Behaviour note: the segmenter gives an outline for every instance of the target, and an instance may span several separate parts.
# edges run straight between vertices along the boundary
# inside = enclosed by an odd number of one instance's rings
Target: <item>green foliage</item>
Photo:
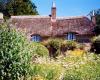
[[[98,10],[94,10],[95,14],[96,21],[96,25],[94,29],[95,34],[98,35],[100,34],[100,9],[96,9]]]
[[[1,8],[0,9],[1,12],[3,12],[5,17],[9,17],[13,15],[37,15],[38,13],[39,12],[35,9],[37,8],[35,4],[31,2],[33,1],[29,0],[2,0],[0,3]]]
[[[94,53],[100,54],[100,35],[96,37],[95,36],[92,42],[91,51],[96,52]]]
[[[64,59],[67,65],[65,69],[65,74],[64,72],[63,80],[99,80],[100,78],[100,68],[99,70],[100,64],[99,65],[100,61],[100,55],[98,55],[91,53],[87,53],[86,55],[79,57],[72,56],[68,56]]]
[[[100,35],[100,25],[96,25],[94,29],[94,32],[97,34],[95,35]],[[99,24],[100,24],[100,23],[99,22]]]
[[[55,58],[59,55],[61,51],[60,50],[62,42],[62,40],[60,39],[50,39],[46,45],[49,50],[50,54],[49,52],[50,56],[53,56]]]
[[[66,73],[63,79],[64,80],[82,80],[80,74],[80,72],[78,72],[72,69],[71,71],[66,71]]]
[[[77,49],[78,43],[74,41],[70,41],[56,38],[51,38],[53,39],[50,39],[46,41],[42,42],[43,45],[47,47],[49,51],[50,57],[54,57],[55,59],[60,53],[61,55],[61,53],[65,55],[64,53],[68,50],[74,50],[76,47]]]
[[[98,10],[95,10],[96,20],[96,24],[99,25],[100,25],[100,9],[96,9]]]
[[[40,78],[39,80],[59,80],[59,75],[60,77],[61,71],[62,69],[58,66],[54,64],[50,64],[46,63],[48,64],[34,64],[32,67],[31,75],[33,80],[35,80],[38,75]]]
[[[77,47],[77,43],[74,41],[69,41],[65,40],[63,44],[63,46],[64,44],[67,49],[68,50],[72,50],[76,48]]]
[[[93,57],[90,62],[89,58],[85,64],[77,65],[67,69],[66,71],[63,79],[66,80],[99,80],[100,78],[100,68],[99,70],[100,64],[99,65],[97,60],[93,61],[95,60],[93,58],[95,57]],[[99,58],[100,58],[100,57],[99,56]]]
[[[98,36],[93,37],[92,42],[99,41],[100,41],[100,35]]]
[[[32,67],[31,65],[32,70],[31,68],[31,76],[33,80],[99,80],[100,78],[100,55],[98,55],[91,53],[87,53],[86,55],[78,57],[69,55],[65,57],[61,57],[56,59],[58,60],[52,60],[54,59],[49,60],[49,59],[45,61],[42,61],[42,58],[40,62],[43,62],[41,63],[34,63]]]
[[[45,55],[45,57],[49,55],[49,52],[47,48],[41,44],[39,43],[34,42],[32,43],[33,47],[33,53],[38,56],[44,57]]]
[[[25,77],[23,78],[27,77],[27,76],[29,73],[29,69],[31,57],[31,53],[33,52],[31,46],[31,44],[20,32],[13,29],[10,29],[8,25],[4,24],[0,24],[0,80],[18,80],[22,78],[20,77]]]
[[[48,43],[48,48],[51,44],[54,48],[59,49],[61,46],[62,40],[60,39],[51,39]]]

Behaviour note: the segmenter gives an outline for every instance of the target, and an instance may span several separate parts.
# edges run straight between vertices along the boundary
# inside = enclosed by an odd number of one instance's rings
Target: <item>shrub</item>
[[[38,56],[45,57],[47,57],[49,54],[49,52],[47,48],[43,45],[39,43],[34,42],[32,43],[33,45],[33,53]]]
[[[77,44],[75,41],[69,41],[65,40],[62,45],[67,48],[65,49],[68,50],[74,50],[76,48]]]
[[[92,42],[91,51],[96,52],[94,53],[100,54],[100,35],[96,37],[95,36]]]
[[[8,25],[6,24],[0,24],[0,80],[18,80],[22,78],[23,77],[25,78],[29,73],[29,69],[31,57],[32,47],[31,49],[31,44],[20,32],[13,29],[10,29]]]
[[[60,39],[50,39],[47,44],[46,47],[47,47],[49,51],[50,57],[56,58],[60,53],[61,44],[62,40]]]
[[[66,55],[65,52],[68,50],[73,50],[77,48],[77,44],[79,44],[74,41],[69,41],[56,38],[52,38],[54,39],[50,39],[46,41],[42,42],[43,45],[47,47],[49,51],[50,57],[54,57],[55,59],[59,54],[63,53],[61,54]]]

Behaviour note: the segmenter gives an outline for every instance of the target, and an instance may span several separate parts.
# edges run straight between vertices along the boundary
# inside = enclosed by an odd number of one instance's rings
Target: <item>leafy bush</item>
[[[94,53],[100,54],[100,35],[96,37],[95,36],[92,42],[91,51],[96,52]]]
[[[77,45],[78,43],[74,41],[69,41],[61,39],[55,38],[51,39],[50,39],[46,41],[42,42],[42,44],[48,48],[50,56],[56,58],[59,54],[63,53],[61,54],[66,55],[65,52],[68,50],[73,50],[77,48]]]
[[[22,78],[23,77],[25,78],[29,73],[29,69],[31,57],[32,47],[31,49],[31,44],[20,32],[13,29],[10,29],[8,25],[4,24],[0,24],[0,80],[18,80]]]
[[[68,50],[74,50],[76,48],[76,44],[78,44],[74,41],[66,41],[66,43],[65,44]]]
[[[48,42],[47,46],[49,47],[51,45],[55,47],[53,48],[59,49],[61,46],[61,44],[63,40],[61,39],[56,38],[54,39],[50,39]]]
[[[77,48],[78,45],[79,44],[74,41],[69,41],[65,40],[62,42],[61,49],[62,54],[66,55],[66,51],[71,50],[73,50]]]
[[[56,58],[60,53],[61,44],[62,40],[60,39],[50,39],[47,44],[46,47],[47,47],[49,51],[50,57]]]
[[[47,57],[49,54],[49,52],[47,48],[43,45],[39,43],[34,42],[32,43],[33,45],[33,53],[38,56],[45,57]]]

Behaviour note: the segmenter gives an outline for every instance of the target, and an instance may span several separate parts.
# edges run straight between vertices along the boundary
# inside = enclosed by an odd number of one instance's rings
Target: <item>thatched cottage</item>
[[[91,21],[88,17],[84,16],[67,17],[57,17],[56,14],[56,7],[54,2],[53,5],[51,9],[51,15],[47,16],[42,16],[38,15],[36,16],[32,15],[26,16],[11,16],[10,20],[11,24],[15,26],[15,27],[19,29],[26,30],[27,34],[27,36],[31,39],[29,40],[37,41],[41,41],[47,39],[51,37],[63,38],[64,39],[71,40],[75,40],[79,42],[89,42],[90,40],[93,36],[94,35],[93,30],[95,26],[96,21],[95,18],[94,14],[91,18]]]

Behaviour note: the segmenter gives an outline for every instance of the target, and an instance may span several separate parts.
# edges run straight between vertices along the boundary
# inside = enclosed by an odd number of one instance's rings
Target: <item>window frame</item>
[[[67,40],[76,40],[76,34],[72,32],[68,32],[66,36]]]
[[[37,34],[31,36],[31,41],[38,42],[42,41],[41,40],[41,36]]]

